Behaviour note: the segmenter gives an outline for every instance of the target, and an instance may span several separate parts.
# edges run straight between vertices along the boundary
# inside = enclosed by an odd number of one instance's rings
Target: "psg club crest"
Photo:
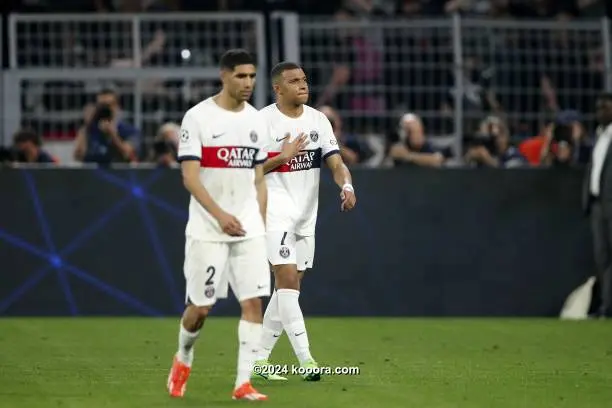
[[[310,137],[313,142],[317,142],[317,141],[319,137],[318,132],[316,130],[312,130],[310,133]]]
[[[279,253],[282,258],[288,258],[290,254],[290,250],[286,247],[284,246],[280,249]]]
[[[253,143],[257,142],[258,138],[258,136],[256,132],[255,131],[251,131],[250,136],[250,138]]]
[[[205,296],[208,298],[212,298],[214,296],[215,292],[215,291],[214,287],[210,286],[205,289]]]

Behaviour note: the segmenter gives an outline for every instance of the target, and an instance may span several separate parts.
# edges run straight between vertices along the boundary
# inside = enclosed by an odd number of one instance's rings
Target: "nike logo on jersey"
[[[224,135],[226,133],[222,133],[220,134],[213,134],[212,137],[214,139],[218,138]]]
[[[279,139],[277,137],[276,142],[280,142],[288,138],[290,136],[288,135]]]
[[[279,335],[273,334],[273,337],[277,338],[281,336]]]
[[[299,332],[301,333],[296,333],[294,334],[296,337],[301,335],[305,333],[306,332]]]
[[[259,285],[258,284],[257,289],[262,289],[266,286],[264,285]]]

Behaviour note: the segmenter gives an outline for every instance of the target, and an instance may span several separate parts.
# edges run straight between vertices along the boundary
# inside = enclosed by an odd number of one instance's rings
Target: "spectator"
[[[316,106],[329,105],[335,106],[341,111],[345,110],[359,113],[359,117],[348,117],[352,131],[363,134],[367,133],[378,134],[382,126],[381,118],[386,111],[386,98],[383,91],[385,82],[384,75],[384,43],[379,31],[376,36],[370,31],[366,31],[357,27],[349,26],[342,30],[337,31],[337,38],[331,40],[330,49],[334,53],[329,55],[329,61],[333,61],[333,68],[329,76],[329,80],[316,100]],[[345,8],[338,11],[334,16],[335,20],[342,23],[358,21],[357,17],[354,11]]]
[[[368,159],[372,156],[372,152],[357,139],[354,135],[344,132],[342,120],[336,111],[329,106],[323,106],[318,109],[327,117],[331,124],[336,138],[340,147],[341,155],[345,163],[350,166],[360,163]]]
[[[160,127],[157,136],[153,145],[153,150],[151,159],[160,167],[173,168],[178,165],[177,158],[178,146],[179,140],[180,126],[172,122],[168,122]]]
[[[465,156],[465,160],[467,164],[477,167],[496,167],[508,168],[521,167],[528,164],[527,160],[521,154],[518,149],[510,144],[510,140],[509,131],[506,125],[497,117],[489,117],[481,123],[480,128],[475,136],[467,140],[468,147]]]
[[[173,122],[167,122],[160,127],[156,138],[158,141],[161,140],[168,142],[173,148],[176,152],[178,150],[180,127],[179,125]]]
[[[448,0],[444,5],[444,11],[449,14],[456,13],[462,13],[467,15],[480,16],[484,16],[490,13],[491,9],[491,2],[488,0]]]
[[[85,122],[79,131],[76,140],[76,145],[74,155],[77,160],[91,163],[106,164],[124,162],[132,162],[137,160],[137,150],[140,143],[140,134],[137,129],[120,118],[120,109],[118,96],[113,90],[103,90],[97,96],[97,104],[91,117],[85,117]]]
[[[178,167],[176,152],[173,145],[169,142],[165,140],[157,140],[153,146],[153,159],[156,164],[160,167],[165,168],[173,168]]]
[[[42,144],[40,136],[32,130],[19,130],[14,136],[14,143],[15,161],[21,163],[45,163],[49,164],[53,163],[57,163],[57,160],[48,153],[42,149]]]
[[[591,146],[586,137],[586,133],[581,121],[581,117],[579,113],[575,111],[563,111],[558,114],[555,122],[547,136],[544,142],[541,154],[542,164],[555,167],[578,166],[587,164],[590,158],[591,150]]]
[[[542,159],[545,145],[549,143],[552,137],[552,133],[554,122],[551,121],[544,126],[541,132],[537,136],[526,139],[519,144],[519,150],[520,152],[532,166],[540,166]]]
[[[411,113],[407,113],[400,119],[399,140],[393,143],[389,151],[389,156],[393,161],[396,166],[410,164],[419,166],[434,167],[441,167],[445,161],[445,154],[439,149],[435,148],[432,144],[427,141],[422,120],[416,115]]]
[[[384,1],[364,0],[344,0],[343,4],[345,8],[352,11],[357,15],[361,17],[379,16],[383,16],[387,14],[383,6]],[[393,8],[393,3],[390,3],[391,8]]]

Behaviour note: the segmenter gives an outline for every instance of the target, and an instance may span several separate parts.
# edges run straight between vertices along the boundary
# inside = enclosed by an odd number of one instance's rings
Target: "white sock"
[[[268,359],[272,351],[283,331],[283,325],[280,319],[278,307],[278,298],[277,293],[275,290],[271,296],[263,318],[263,323],[262,334],[259,353],[257,359],[260,360]]]
[[[235,386],[237,388],[241,385],[250,380],[254,364],[258,354],[259,348],[259,344],[262,334],[262,325],[258,323],[254,323],[243,320],[240,319],[238,329],[239,344],[238,359],[237,374]]]
[[[185,329],[181,320],[180,326],[178,343],[179,345],[177,355],[178,360],[184,364],[190,367],[192,365],[194,356],[194,351],[193,347],[200,333],[200,330],[194,332],[190,332],[186,329]]]
[[[303,316],[299,303],[299,291],[291,289],[278,289],[278,305],[280,317],[284,328],[288,336],[296,356],[301,364],[308,360],[312,359],[309,348],[309,343]]]

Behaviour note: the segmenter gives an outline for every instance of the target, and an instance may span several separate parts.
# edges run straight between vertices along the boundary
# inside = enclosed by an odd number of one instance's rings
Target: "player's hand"
[[[230,214],[223,212],[217,219],[218,222],[223,232],[231,236],[244,236],[246,233],[243,228],[239,220],[234,216]]]
[[[301,154],[304,154],[303,149],[309,144],[308,137],[305,133],[301,133],[294,141],[290,141],[290,135],[291,134],[287,133],[281,149],[281,153],[284,159],[288,161]]]
[[[356,202],[356,198],[353,187],[344,187],[340,194],[341,202],[341,211],[344,212],[352,210],[355,206]]]
[[[101,120],[98,125],[101,132],[106,135],[111,135],[116,133],[117,131],[117,126],[115,122],[110,120]]]
[[[441,153],[437,152],[432,155],[432,166],[435,167],[441,167],[444,163],[445,159],[443,155]]]

